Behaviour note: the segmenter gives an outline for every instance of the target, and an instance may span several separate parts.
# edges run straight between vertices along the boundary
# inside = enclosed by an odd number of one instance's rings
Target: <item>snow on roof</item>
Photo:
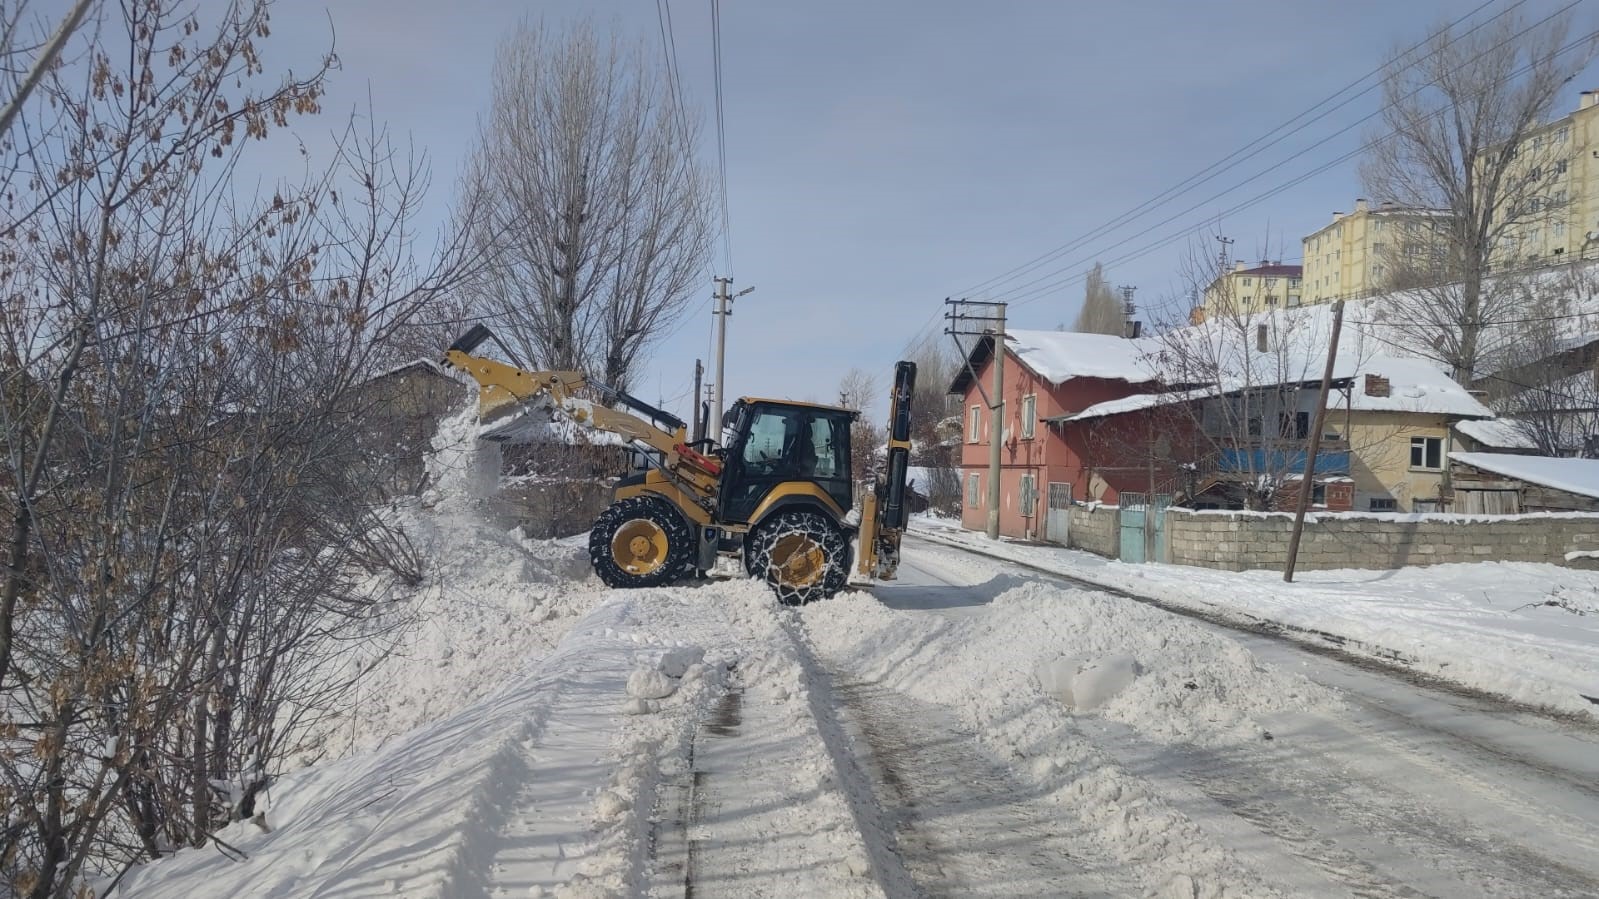
[[[1358,364],[1355,380],[1350,391],[1353,409],[1357,411],[1408,412],[1488,419],[1494,417],[1492,412],[1439,368],[1428,361],[1387,356],[1374,356]],[[1389,381],[1389,396],[1371,396],[1366,390],[1366,375],[1384,378]],[[1344,396],[1338,396],[1329,403],[1329,408],[1344,409]]]
[[[1045,419],[1050,422],[1073,422],[1112,416],[1145,409],[1197,400],[1214,395],[1214,391],[1206,389],[1138,394],[1092,405],[1078,412]]]
[[[1499,449],[1534,449],[1535,444],[1514,421],[1505,419],[1490,419],[1486,420],[1463,420],[1454,425],[1455,431],[1483,445]]]
[[[1009,350],[1034,372],[1052,384],[1058,385],[1073,378],[1097,378],[1139,384],[1157,381],[1157,373],[1145,358],[1141,342],[1110,335],[1040,330],[1013,330],[1006,334]]]
[[[1579,495],[1599,498],[1599,459],[1565,458],[1496,453],[1458,452],[1448,454],[1451,460],[1503,476]]]

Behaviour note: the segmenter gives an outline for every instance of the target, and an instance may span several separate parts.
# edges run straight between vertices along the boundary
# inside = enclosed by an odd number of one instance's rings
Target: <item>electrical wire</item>
[[[720,179],[723,247],[727,277],[733,277],[733,265],[731,243],[731,231],[727,179],[727,163],[721,30],[720,25],[720,0],[711,0],[714,76],[715,111],[716,121],[719,175]]]
[[[1376,67],[1290,119],[1153,197],[1069,242],[1006,272],[960,291],[963,295],[996,287],[1115,230],[1141,217],[1147,212],[1208,182],[1322,120],[1381,86],[1381,79],[1317,114],[1312,114],[1374,76],[1384,72],[1387,64]],[[1498,0],[1486,0],[1480,5],[1434,32],[1401,53],[1396,58],[1410,56],[1440,35],[1447,33]],[[1524,4],[1527,0],[1517,0],[1507,8],[1460,35],[1450,37],[1450,43],[1468,36]],[[1423,56],[1405,64],[1399,71],[1407,70],[1422,61]],[[1298,126],[1284,131],[1298,122]]]
[[[1220,213],[1224,216],[1246,209],[1335,167],[1393,137],[1396,132],[1388,132],[1314,169],[1255,196]],[[1083,261],[1056,269],[1052,272],[1018,287],[1018,293],[998,294],[1016,306],[1025,305],[1056,291],[1084,280],[1087,276],[1080,273],[1024,290],[1028,286],[1055,275],[1080,268],[1092,260],[1085,257]],[[1161,221],[1123,240],[1136,239],[1197,209],[1305,155],[1301,153],[1287,158],[1230,188]],[[1113,265],[1141,257],[1149,252],[1192,235],[1192,226],[1180,230],[1112,260],[1106,265]],[[1554,55],[1559,56],[1599,37],[1599,30],[1595,30],[1557,50]],[[1584,0],[1574,0],[1561,10],[1507,39],[1504,43],[1508,43]],[[1518,77],[1531,69],[1535,63],[1528,63],[1509,74],[1506,80]],[[1381,113],[1380,109],[1339,131],[1342,133]],[[1448,110],[1442,108],[1428,114],[1428,118],[1440,116]]]

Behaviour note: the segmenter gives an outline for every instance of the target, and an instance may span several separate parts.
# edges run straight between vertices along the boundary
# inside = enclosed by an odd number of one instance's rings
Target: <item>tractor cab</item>
[[[807,403],[746,397],[735,401],[725,420],[726,447],[723,457],[724,470],[720,495],[720,519],[732,523],[750,523],[761,514],[787,504],[806,502],[833,506],[832,514],[840,516],[853,505],[850,432],[859,412],[843,408]]]

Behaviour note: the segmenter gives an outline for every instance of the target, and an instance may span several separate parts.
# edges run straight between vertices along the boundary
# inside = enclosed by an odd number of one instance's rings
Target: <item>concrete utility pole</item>
[[[718,328],[716,370],[710,419],[706,424],[706,429],[719,446],[721,439],[721,419],[725,411],[723,404],[723,389],[725,381],[725,354],[727,319],[732,314],[731,305],[733,300],[746,295],[753,291],[753,287],[747,288],[735,294],[729,295],[728,289],[732,282],[732,278],[716,277],[717,291],[715,295],[717,307],[713,314],[718,315]]]
[[[1005,405],[1003,387],[1004,362],[1006,354],[1005,335],[1006,304],[1000,302],[997,306],[997,318],[993,332],[993,362],[994,368],[993,395],[990,432],[988,503],[986,523],[987,527],[987,537],[991,540],[999,540],[1001,485],[1001,447],[1004,437]]]
[[[1319,451],[1325,421],[1326,409],[1339,341],[1345,301],[1339,299],[1334,306],[1334,319],[1324,373],[1319,390],[1319,397],[1310,438],[1293,527],[1291,533],[1284,575],[1285,582],[1292,582],[1297,560],[1304,520],[1313,492],[1313,483],[1316,456]]]
[[[730,278],[718,276],[714,278],[717,288],[715,296],[718,304],[713,314],[718,317],[716,367],[711,412],[713,421],[707,423],[707,429],[712,435],[715,443],[721,445],[721,429],[720,424],[723,413],[723,387],[725,379],[725,354],[727,319],[731,314],[731,298],[728,293],[728,288],[732,282]]]
[[[972,382],[991,411],[989,435],[989,452],[986,529],[988,537],[995,540],[999,539],[999,506],[1001,494],[1001,449],[1004,419],[1003,382],[1006,304],[1002,302],[946,299],[946,304],[952,307],[945,317],[950,324],[944,331],[953,337]],[[960,342],[962,335],[991,339],[993,348],[993,394],[986,393],[976,372],[971,365],[970,356]],[[975,314],[968,309],[983,310]],[[966,322],[977,322],[975,326]]]
[[[701,414],[702,405],[701,401],[702,379],[704,371],[702,360],[696,358],[694,368],[692,400],[692,430],[691,441],[698,442],[704,438],[705,422]]]

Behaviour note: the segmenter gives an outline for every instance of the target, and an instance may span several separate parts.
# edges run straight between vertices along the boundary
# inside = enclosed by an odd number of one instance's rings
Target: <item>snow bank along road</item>
[[[580,550],[444,531],[435,552],[492,551],[504,566],[464,565],[428,619],[441,630],[403,661],[343,760],[291,772],[274,787],[262,824],[237,824],[222,835],[246,860],[195,849],[130,873],[118,887],[125,896],[355,897],[732,896],[1545,897],[1599,895],[1599,735],[1587,726],[1417,686],[1263,637],[1244,635],[945,547],[910,546],[900,581],[796,610],[778,608],[762,586],[743,580],[622,593],[603,590],[569,564]],[[485,659],[507,660],[493,683]]]

